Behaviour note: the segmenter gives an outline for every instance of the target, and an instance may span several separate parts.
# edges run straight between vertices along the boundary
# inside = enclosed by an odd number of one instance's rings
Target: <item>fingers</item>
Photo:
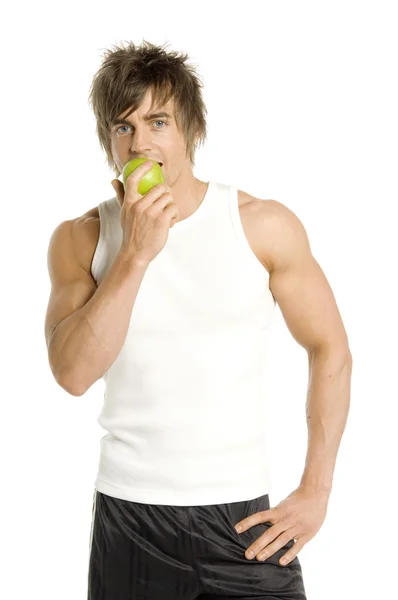
[[[138,199],[144,197],[138,193],[138,186],[139,182],[146,172],[149,172],[153,165],[152,163],[143,163],[133,171],[127,178],[125,184],[118,179],[113,179],[111,183],[116,193],[120,205],[122,207],[127,197],[127,203],[131,204]]]
[[[282,556],[279,561],[281,565],[285,566],[286,565],[293,561],[294,559],[306,543],[302,538],[299,538],[293,545],[289,550],[289,551]]]
[[[112,180],[111,184],[115,191],[117,199],[121,207],[123,205],[124,197],[124,189],[123,185],[121,181],[117,179],[113,179],[115,180]]]
[[[282,530],[273,525],[267,532],[258,537],[245,551],[245,556],[248,560],[252,560],[255,556],[258,561],[263,561],[268,559],[277,553],[281,550],[288,550],[284,554],[278,557],[279,564],[283,566],[288,564],[294,559],[305,544],[307,540],[304,535],[298,538],[294,538],[293,528]]]
[[[246,558],[253,558],[255,555],[258,560],[264,560],[271,556],[291,542],[293,545],[292,536],[288,531],[284,531],[275,539],[269,543],[268,540],[261,540],[261,538],[258,539],[255,544],[250,547],[250,550],[246,550]]]
[[[251,527],[257,524],[265,522],[270,522],[272,525],[271,519],[273,519],[275,513],[273,508],[267,510],[261,511],[253,514],[244,519],[235,525],[236,530],[240,533],[244,532]]]
[[[144,175],[152,169],[153,164],[152,162],[148,163],[145,162],[135,169],[127,178],[125,184],[125,191],[128,198],[132,198],[137,199],[143,197],[138,191],[138,186],[140,181]]]
[[[172,201],[171,189],[168,185],[164,184],[158,184],[151,188],[140,201],[140,209],[145,210],[152,205],[154,206],[154,211],[164,208],[169,202],[171,205]]]

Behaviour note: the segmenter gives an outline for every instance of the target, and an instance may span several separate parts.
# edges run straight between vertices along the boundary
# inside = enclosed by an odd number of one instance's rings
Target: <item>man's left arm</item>
[[[309,376],[306,409],[306,415],[308,431],[308,448],[301,484],[317,491],[330,492],[337,454],[349,412],[352,359],[347,336],[332,290],[320,266],[312,254],[307,234],[299,218],[287,206],[274,201],[276,209],[273,218],[278,224],[276,236],[269,232],[267,246],[271,239],[271,247],[267,247],[267,253],[271,258],[269,286],[280,308],[288,329],[296,341],[308,352]]]
[[[298,217],[286,206],[273,200],[258,205],[259,210],[254,221],[256,232],[254,236],[257,249],[270,272],[269,286],[292,336],[308,352],[309,378],[306,412],[308,432],[308,446],[304,471],[299,486],[275,507],[250,515],[235,525],[239,534],[259,523],[268,522],[272,525],[246,549],[245,555],[250,561],[255,555],[258,560],[265,560],[283,548],[289,548],[278,560],[281,565],[289,564],[308,541],[314,537],[325,519],[339,444],[344,430],[349,410],[352,361],[347,335],[331,288],[320,266],[312,254],[305,229]]]

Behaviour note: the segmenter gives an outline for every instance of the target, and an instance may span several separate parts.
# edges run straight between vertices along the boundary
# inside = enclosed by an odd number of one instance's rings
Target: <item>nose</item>
[[[150,134],[143,129],[139,130],[135,129],[132,136],[131,146],[131,150],[134,156],[146,155],[146,154],[151,152],[151,146],[149,138]]]

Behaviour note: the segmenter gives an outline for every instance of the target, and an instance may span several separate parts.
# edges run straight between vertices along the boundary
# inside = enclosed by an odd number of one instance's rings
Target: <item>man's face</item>
[[[164,106],[154,110],[149,115],[151,100],[151,92],[149,89],[140,107],[126,118],[129,109],[122,115],[117,118],[126,122],[122,123],[114,123],[111,127],[111,145],[113,158],[121,173],[124,166],[132,158],[148,158],[161,163],[166,182],[169,186],[188,170],[192,172],[189,156],[185,157],[185,144],[183,133],[178,130],[174,115],[174,99],[172,98]]]

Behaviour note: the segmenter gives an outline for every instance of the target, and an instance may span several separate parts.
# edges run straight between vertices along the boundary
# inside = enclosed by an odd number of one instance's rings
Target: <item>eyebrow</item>
[[[165,112],[161,112],[157,113],[152,113],[145,116],[144,117],[144,121],[148,121],[157,118],[172,118],[171,115]],[[112,127],[116,125],[122,124],[125,125],[133,125],[128,121],[129,120],[117,118],[119,119],[115,119],[112,123]]]

